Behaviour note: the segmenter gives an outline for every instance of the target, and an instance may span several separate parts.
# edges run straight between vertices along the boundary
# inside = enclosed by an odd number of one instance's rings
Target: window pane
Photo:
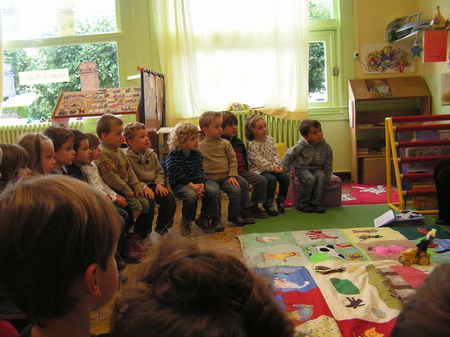
[[[2,0],[0,7],[3,15],[2,19],[3,40],[27,40],[43,38],[114,32],[117,31],[115,8],[115,0],[63,0],[59,1],[49,0],[29,1],[31,0]]]
[[[117,43],[95,43],[53,47],[4,50],[4,95],[3,113],[10,114],[12,118],[17,116],[37,119],[50,116],[61,91],[80,91],[80,81],[78,67],[81,62],[91,61],[96,63],[99,76],[100,88],[110,88],[119,87],[117,56]]]
[[[309,100],[311,103],[318,102],[324,102],[328,101],[328,92],[326,68],[326,63],[325,42],[321,41],[317,41],[315,42],[310,42],[309,45]]]
[[[310,19],[329,19],[333,18],[333,0],[309,0],[309,15]]]

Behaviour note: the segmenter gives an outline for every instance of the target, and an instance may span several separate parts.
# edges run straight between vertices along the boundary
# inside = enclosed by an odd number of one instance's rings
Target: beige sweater
[[[126,152],[128,158],[138,179],[143,183],[148,184],[165,184],[165,176],[164,171],[160,164],[157,154],[151,149],[147,149],[142,153],[137,153],[129,148]]]
[[[199,149],[203,156],[203,167],[206,178],[214,180],[225,179],[229,177],[234,177],[238,175],[237,170],[237,161],[235,152],[229,141],[222,138],[212,138],[207,137],[199,143]]]

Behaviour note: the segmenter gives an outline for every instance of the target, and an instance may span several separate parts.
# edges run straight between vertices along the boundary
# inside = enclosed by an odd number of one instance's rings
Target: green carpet
[[[317,229],[334,228],[368,227],[373,225],[373,219],[385,212],[390,208],[385,204],[376,204],[372,205],[358,205],[344,206],[328,209],[326,213],[322,214],[312,213],[306,213],[300,212],[292,208],[287,209],[285,214],[265,219],[258,219],[256,224],[250,225],[244,227],[244,234],[254,233],[292,231]],[[434,217],[427,216],[425,221],[428,225],[434,223]]]

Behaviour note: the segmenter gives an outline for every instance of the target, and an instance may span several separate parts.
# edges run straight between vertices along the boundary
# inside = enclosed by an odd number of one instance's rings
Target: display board
[[[66,92],[61,93],[52,115],[52,119],[75,117],[98,116],[105,114],[137,114],[141,95],[141,88],[112,88],[110,89],[101,89],[88,91]]]

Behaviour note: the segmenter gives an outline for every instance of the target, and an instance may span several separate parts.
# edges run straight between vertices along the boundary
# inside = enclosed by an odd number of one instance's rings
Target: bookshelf
[[[352,165],[351,178],[353,183],[368,184],[386,184],[385,143],[385,130],[384,121],[386,117],[413,115],[429,115],[431,111],[431,97],[425,81],[420,77],[403,77],[397,78],[357,79],[348,81],[349,91],[349,116],[352,157]]]

